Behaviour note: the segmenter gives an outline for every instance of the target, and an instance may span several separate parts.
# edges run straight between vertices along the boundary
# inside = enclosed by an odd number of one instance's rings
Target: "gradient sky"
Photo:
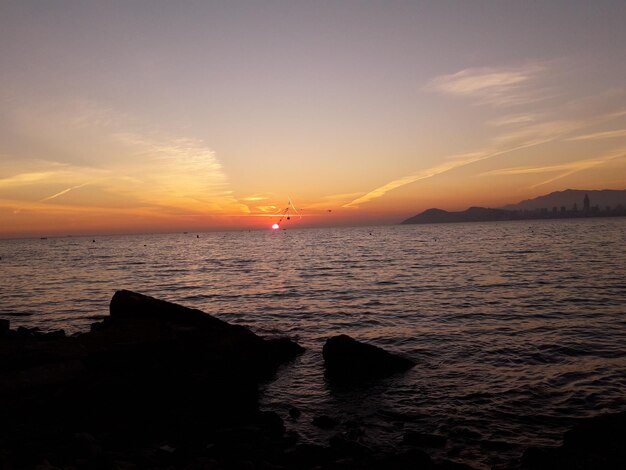
[[[269,226],[291,198],[302,216],[290,219],[290,226],[397,222],[432,206],[452,210],[478,205],[494,207],[562,189],[625,189],[626,177],[626,1],[612,1],[461,1],[49,1],[3,0],[0,5],[0,236],[249,228]]]

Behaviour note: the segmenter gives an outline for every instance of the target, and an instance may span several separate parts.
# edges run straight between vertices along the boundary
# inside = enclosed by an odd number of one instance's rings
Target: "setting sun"
[[[320,1],[0,0],[0,365],[0,468],[239,468],[316,469],[459,468],[467,469],[626,468],[625,319],[626,225],[626,0]]]

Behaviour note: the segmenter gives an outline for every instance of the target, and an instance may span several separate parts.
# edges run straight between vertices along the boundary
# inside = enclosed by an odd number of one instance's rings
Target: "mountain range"
[[[626,190],[569,190],[555,192],[499,208],[470,207],[464,211],[456,212],[451,212],[435,208],[429,209],[417,215],[403,221],[402,224],[419,224],[442,223],[495,221],[539,219],[570,218],[607,216],[626,216]],[[584,198],[589,197],[589,206],[585,207]]]
[[[532,210],[544,208],[562,207],[564,206],[568,209],[572,209],[573,205],[577,204],[578,208],[582,208],[585,195],[589,197],[591,206],[597,205],[604,211],[607,205],[613,208],[619,205],[626,207],[626,190],[582,190],[566,189],[568,190],[554,192],[541,196],[532,199],[524,200],[516,204],[510,204],[501,208],[505,210]]]

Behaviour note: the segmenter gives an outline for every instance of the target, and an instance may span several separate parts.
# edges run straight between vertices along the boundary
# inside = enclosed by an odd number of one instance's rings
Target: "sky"
[[[457,211],[473,205],[496,207],[564,189],[626,189],[626,1],[578,0],[286,1],[63,1],[2,0],[0,8],[0,237],[268,228],[289,207],[282,227],[297,227],[395,223],[431,207]]]

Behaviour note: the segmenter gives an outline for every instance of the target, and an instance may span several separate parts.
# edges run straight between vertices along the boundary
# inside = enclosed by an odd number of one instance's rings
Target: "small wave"
[[[109,317],[108,315],[98,314],[94,315],[89,315],[81,318],[83,318],[89,320],[102,320]]]
[[[600,231],[592,220],[550,233],[550,242],[540,246],[526,235],[527,224],[470,225],[378,228],[375,234],[388,237],[362,237],[362,231],[351,229],[292,231],[289,237],[297,249],[278,252],[264,237],[256,234],[202,235],[203,243],[213,241],[209,250],[190,250],[187,243],[176,242],[183,235],[161,235],[151,238],[149,250],[137,250],[136,238],[110,238],[112,244],[96,243],[93,249],[51,249],[48,243],[43,257],[39,242],[19,242],[22,252],[12,252],[0,275],[0,315],[16,325],[82,329],[104,316],[87,314],[103,311],[114,289],[127,288],[207,311],[229,322],[246,325],[264,334],[301,335],[301,343],[308,348],[297,367],[286,368],[278,380],[267,385],[267,397],[281,401],[285,414],[291,403],[305,403],[303,413],[343,414],[341,400],[355,403],[354,419],[370,419],[375,426],[419,427],[424,430],[457,436],[443,452],[467,442],[476,456],[507,454],[509,443],[524,440],[534,444],[551,439],[569,418],[624,405],[624,360],[626,284],[622,276],[621,245],[599,243],[609,236],[621,242],[625,221]],[[323,381],[322,346],[327,337],[342,333],[420,361],[420,366],[381,383],[361,395],[331,391]],[[102,300],[86,304],[84,298]]]
[[[301,272],[303,273],[299,273],[299,276],[303,278],[307,278],[326,277],[331,277],[332,275],[333,274],[323,272],[319,273],[315,272]]]
[[[4,311],[0,312],[0,317],[6,316],[13,317],[28,317],[34,315],[34,313],[32,312],[18,311]]]

